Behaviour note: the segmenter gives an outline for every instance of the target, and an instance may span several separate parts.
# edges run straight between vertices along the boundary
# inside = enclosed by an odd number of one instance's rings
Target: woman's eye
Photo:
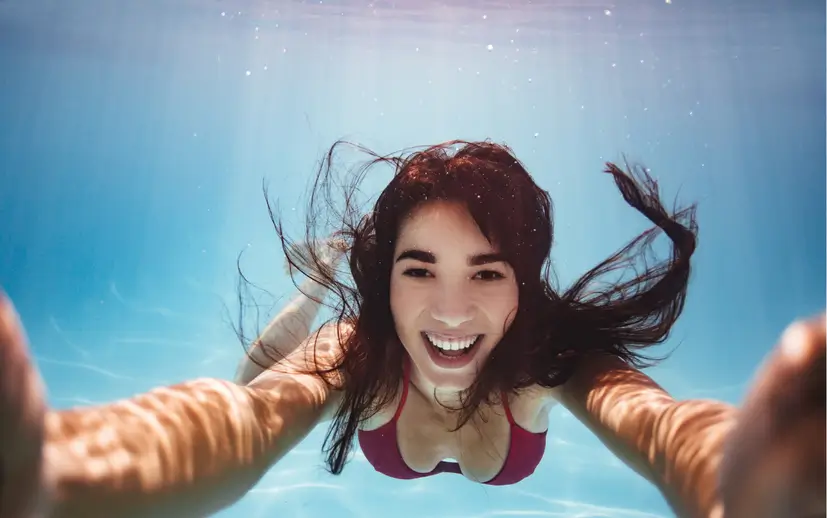
[[[475,276],[476,279],[486,281],[493,281],[503,279],[506,277],[504,275],[496,271],[490,270],[486,271],[482,271],[478,272]]]
[[[491,270],[485,270],[477,273],[471,278],[475,280],[488,281],[494,281],[504,279],[506,276],[499,272]],[[416,278],[426,278],[433,277],[432,273],[426,269],[422,268],[410,268],[401,273],[405,276]]]
[[[426,269],[420,268],[413,268],[404,270],[403,275],[415,278],[422,278],[426,277],[430,274]]]

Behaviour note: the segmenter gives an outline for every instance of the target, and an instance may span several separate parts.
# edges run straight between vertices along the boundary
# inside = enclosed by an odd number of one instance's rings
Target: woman
[[[300,259],[277,225],[290,264],[336,294],[338,317],[261,373],[246,386],[215,380],[197,380],[96,408],[44,413],[37,382],[9,304],[4,304],[0,369],[0,438],[4,487],[0,488],[0,517],[24,515],[36,507],[49,516],[203,516],[235,502],[316,425],[331,419],[326,461],[331,472],[340,474],[357,437],[368,460],[382,473],[402,479],[453,471],[483,484],[511,484],[529,476],[542,457],[550,407],[560,402],[593,431],[612,452],[656,486],[679,516],[721,516],[724,504],[728,517],[813,516],[823,513],[824,433],[824,321],[794,325],[760,376],[742,411],[711,401],[676,401],[636,368],[651,363],[642,350],[665,339],[683,304],[696,232],[692,209],[670,214],[660,205],[655,182],[642,170],[607,166],[625,199],[673,241],[672,257],[630,280],[615,274],[645,252],[655,233],[649,230],[560,293],[547,280],[552,233],[551,202],[507,148],[493,144],[450,142],[402,157],[376,158],[396,165],[396,173],[368,216],[360,218],[348,194],[338,235],[347,244],[354,287],[341,282],[311,247]],[[335,145],[320,171],[308,214],[319,215],[315,202],[333,200],[319,189],[327,187]],[[285,352],[292,348],[283,344],[261,350]],[[315,242],[312,224],[306,242]]]

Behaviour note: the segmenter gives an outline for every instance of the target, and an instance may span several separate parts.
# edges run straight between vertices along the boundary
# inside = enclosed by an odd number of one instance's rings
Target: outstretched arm
[[[326,397],[321,386],[308,381],[283,376],[266,389],[253,389],[222,380],[204,379],[158,389],[130,399],[99,407],[46,413],[44,458],[47,482],[52,492],[52,517],[146,517],[197,517],[209,515],[239,500],[272,465],[304,437],[314,427],[322,412]]]
[[[718,501],[715,482],[724,440],[735,424],[736,408],[723,403],[703,400],[677,401],[646,375],[614,357],[589,359],[557,393],[562,404],[592,431],[616,456],[659,489],[679,517],[707,517]]]
[[[676,401],[648,377],[615,358],[592,359],[560,388],[556,389],[556,397],[602,440],[616,456],[658,487],[678,516],[696,518],[756,518],[786,516],[817,516],[824,511],[825,357],[825,321],[823,315],[815,319],[793,323],[784,333],[779,344],[759,370],[741,409],[718,401],[701,400]]]
[[[29,361],[25,338],[9,302],[0,298],[0,380],[18,379],[15,385],[0,384],[0,517],[29,516],[36,506],[41,517],[199,517],[212,514],[241,498],[279,458],[283,456],[337,405],[338,395],[318,376],[301,373],[311,359],[326,365],[339,355],[339,334],[328,326],[310,338],[274,372],[264,373],[246,387],[225,380],[203,379],[157,389],[129,399],[101,406],[43,413],[37,373]]]

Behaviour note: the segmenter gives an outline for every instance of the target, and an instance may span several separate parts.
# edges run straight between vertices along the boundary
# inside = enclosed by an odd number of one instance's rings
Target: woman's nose
[[[469,316],[454,315],[450,316],[443,315],[433,312],[432,311],[432,315],[434,319],[443,323],[447,326],[453,328],[459,327],[464,323],[469,321],[473,318]]]
[[[437,295],[431,307],[431,317],[449,327],[456,328],[473,319],[473,308],[468,296],[458,290],[442,290]]]

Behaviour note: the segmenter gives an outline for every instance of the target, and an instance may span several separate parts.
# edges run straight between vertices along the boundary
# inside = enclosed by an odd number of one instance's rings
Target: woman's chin
[[[464,391],[473,385],[479,371],[491,353],[491,349],[484,341],[476,346],[472,347],[467,353],[460,356],[445,356],[422,335],[411,340],[413,347],[406,347],[421,376],[425,381],[439,392],[447,393]]]
[[[425,365],[420,370],[421,375],[439,392],[449,393],[465,391],[473,385],[477,377],[478,373],[477,363],[473,362],[462,368],[450,369],[446,369],[436,365],[427,358],[425,358]]]

